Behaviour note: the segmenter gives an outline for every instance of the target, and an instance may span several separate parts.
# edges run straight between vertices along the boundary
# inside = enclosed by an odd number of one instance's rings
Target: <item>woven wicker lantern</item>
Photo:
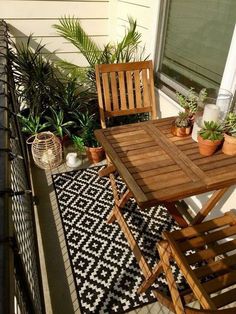
[[[34,161],[37,166],[42,169],[52,169],[60,165],[62,161],[62,146],[59,139],[52,133],[50,132],[41,132],[36,135],[32,143],[31,149],[33,158]]]

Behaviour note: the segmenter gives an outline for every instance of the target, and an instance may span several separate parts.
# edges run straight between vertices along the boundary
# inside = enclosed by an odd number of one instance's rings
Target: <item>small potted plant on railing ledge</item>
[[[222,125],[216,122],[212,121],[204,121],[204,124],[202,128],[199,132],[198,139],[199,151],[201,155],[206,156],[210,156],[214,154],[220,144],[222,143],[223,139],[223,129]]]
[[[224,143],[222,149],[223,153],[229,155],[236,155],[236,113],[229,113],[226,118],[224,122]]]
[[[171,129],[171,133],[175,136],[179,137],[183,137],[187,136],[191,134],[192,124],[191,117],[188,112],[184,111],[185,112],[179,112],[178,116],[173,123]]]

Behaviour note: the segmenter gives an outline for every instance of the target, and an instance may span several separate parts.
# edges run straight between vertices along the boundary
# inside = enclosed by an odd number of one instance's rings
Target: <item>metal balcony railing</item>
[[[43,297],[37,245],[33,203],[28,169],[29,165],[27,158],[25,143],[22,137],[17,117],[18,107],[15,93],[13,76],[8,58],[8,37],[7,26],[4,21],[0,21],[0,313],[8,314],[29,313],[45,313],[45,309]]]

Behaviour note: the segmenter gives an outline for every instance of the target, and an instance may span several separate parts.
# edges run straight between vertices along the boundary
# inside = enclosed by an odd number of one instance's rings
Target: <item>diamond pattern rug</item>
[[[87,169],[57,174],[52,176],[60,212],[78,296],[82,313],[123,313],[152,302],[157,302],[151,291],[141,295],[137,295],[137,290],[143,280],[143,276],[122,232],[117,223],[107,224],[106,219],[112,209],[114,201],[109,179],[105,177],[99,177],[97,173],[101,167],[96,166]],[[163,205],[146,210],[140,210],[134,200],[130,200],[124,209],[125,218],[149,263],[153,266],[158,258],[155,246],[164,230],[173,230],[178,228]],[[155,286],[163,290],[167,289],[165,277],[160,275]],[[120,191],[124,191],[125,187],[122,181],[118,178],[118,184]]]

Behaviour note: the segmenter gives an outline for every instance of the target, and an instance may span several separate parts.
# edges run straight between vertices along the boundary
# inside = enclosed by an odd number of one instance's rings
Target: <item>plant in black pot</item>
[[[103,160],[105,156],[104,150],[100,145],[96,139],[94,134],[94,130],[99,128],[99,125],[97,121],[95,113],[91,114],[87,111],[84,113],[80,113],[76,115],[79,125],[81,129],[81,133],[80,135],[83,140],[84,143],[87,156],[90,163],[97,163]]]

